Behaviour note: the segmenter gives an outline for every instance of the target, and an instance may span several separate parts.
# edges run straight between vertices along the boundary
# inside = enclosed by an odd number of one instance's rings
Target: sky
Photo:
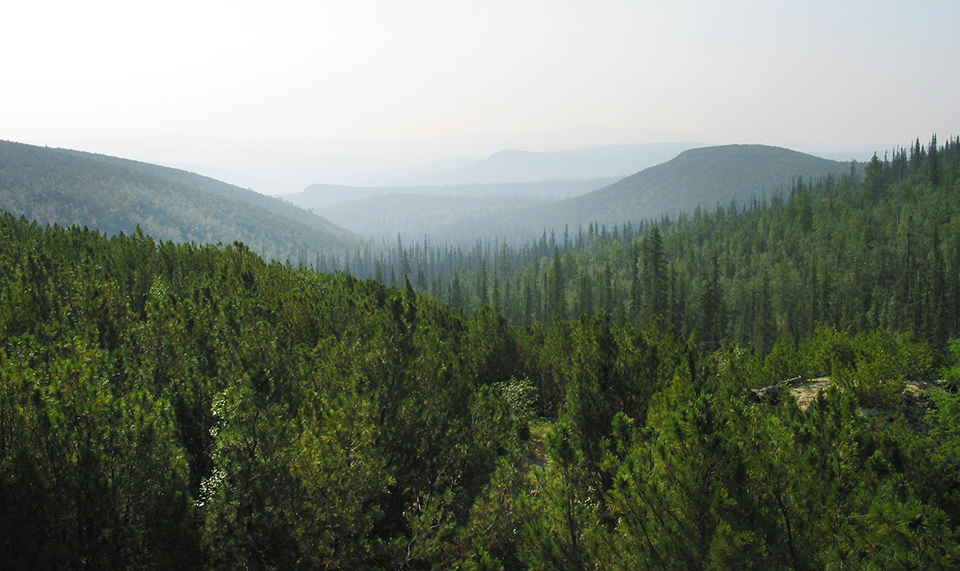
[[[960,134],[960,2],[955,0],[865,1],[630,0],[336,1],[179,1],[33,0],[6,3],[0,25],[0,139],[43,144],[99,138],[185,136],[237,141],[327,142],[328,149],[358,141],[447,140],[475,136],[565,133],[562,144],[570,147],[631,142],[770,143],[802,150],[874,145],[890,148],[938,133],[941,138]]]

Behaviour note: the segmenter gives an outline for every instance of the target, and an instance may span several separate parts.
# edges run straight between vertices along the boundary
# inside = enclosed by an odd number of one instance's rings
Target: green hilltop
[[[732,201],[743,204],[752,200],[782,195],[791,188],[794,180],[815,180],[829,173],[838,174],[850,171],[850,163],[842,163],[782,148],[762,145],[728,145],[687,150],[670,161],[646,169],[608,186],[582,196],[532,209],[526,216],[546,227],[578,226],[596,222],[603,224],[621,224],[627,221],[654,220],[664,215],[675,216],[681,213],[692,213],[698,206],[711,210],[718,204],[726,205]]]
[[[283,201],[186,171],[102,155],[0,141],[0,209],[46,224],[87,226],[110,234],[134,233],[138,228],[155,239],[180,242],[215,243],[243,242],[266,257],[282,260],[311,259],[317,252],[340,249],[353,241],[350,234],[327,220]]]

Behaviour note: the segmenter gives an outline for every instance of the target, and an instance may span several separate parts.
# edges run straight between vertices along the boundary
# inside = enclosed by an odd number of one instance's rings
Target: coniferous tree
[[[701,297],[702,316],[701,321],[701,330],[703,341],[707,351],[712,351],[717,349],[723,337],[725,321],[723,302],[723,294],[720,283],[718,257],[715,253],[712,258],[712,270],[703,286]]]
[[[929,182],[935,187],[939,185],[941,181],[940,172],[940,165],[936,134],[933,134],[928,148],[929,148],[927,156],[927,167],[929,171]]]
[[[643,295],[642,312],[645,322],[650,323],[653,319],[664,316],[667,310],[667,265],[663,249],[663,241],[658,227],[654,227],[649,237],[644,241],[642,267]]]

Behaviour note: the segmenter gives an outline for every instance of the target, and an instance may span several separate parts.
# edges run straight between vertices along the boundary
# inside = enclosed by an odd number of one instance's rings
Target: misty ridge
[[[543,231],[584,228],[591,223],[600,225],[671,217],[736,201],[774,198],[790,187],[795,178],[815,179],[825,172],[842,172],[842,161],[816,160],[811,156],[764,156],[759,146],[744,145],[742,149],[752,149],[752,156],[734,156],[732,145],[713,158],[701,154],[682,166],[672,162],[688,150],[709,148],[690,142],[606,145],[546,151],[500,150],[481,158],[439,156],[473,152],[512,141],[508,138],[471,138],[412,141],[298,143],[236,142],[197,138],[171,137],[134,140],[86,140],[85,147],[123,150],[125,154],[155,157],[166,164],[274,196],[326,219],[361,238],[382,241],[431,239],[437,242],[467,245],[481,238],[522,242],[538,238]],[[590,131],[573,131],[514,138],[512,142],[550,148],[591,135]],[[308,247],[293,246],[296,260],[310,256]],[[863,157],[863,152],[840,155]],[[647,168],[667,165],[645,174]]]
[[[627,141],[647,135],[629,130],[568,129],[527,135],[467,135],[420,139],[405,139],[374,141],[333,140],[308,143],[269,141],[238,141],[196,136],[170,136],[135,138],[105,138],[55,142],[56,147],[78,148],[95,153],[129,158],[187,170],[270,195],[286,195],[299,192],[314,184],[367,187],[416,186],[442,186],[480,183],[553,181],[625,176],[668,159],[685,149],[703,145],[695,143],[610,143],[617,140]]]
[[[241,240],[272,258],[316,264],[318,255],[330,255],[317,245],[330,242],[330,238],[298,238],[281,244],[265,237],[263,227],[279,231],[288,224],[239,224],[235,221],[217,222],[219,229],[206,228],[199,220],[212,222],[235,207],[199,218],[193,214],[179,221],[155,209],[173,204],[156,194],[163,179],[179,187],[213,191],[218,200],[236,200],[317,228],[328,223],[336,236],[392,242],[398,238],[409,242],[427,239],[439,243],[470,245],[480,239],[522,243],[539,238],[544,231],[581,231],[589,225],[613,226],[692,213],[696,209],[711,210],[718,206],[780,197],[798,180],[814,180],[828,173],[837,174],[850,170],[850,164],[778,148],[758,145],[699,146],[692,143],[653,143],[649,144],[604,146],[551,152],[501,151],[467,164],[445,162],[442,170],[421,178],[418,185],[363,186],[314,183],[295,193],[273,198],[200,175],[107,155],[72,152],[73,161],[88,159],[86,169],[112,181],[118,178],[102,169],[119,168],[137,177],[117,189],[128,194],[134,189],[153,204],[143,209],[128,197],[122,200],[134,208],[128,211],[109,207],[120,198],[92,202],[69,215],[57,214],[56,204],[32,205],[32,194],[10,194],[0,205],[13,213],[50,212],[40,218],[61,224],[87,224],[113,232],[133,232],[137,225],[160,239],[215,241]],[[301,154],[277,162],[267,154],[247,162],[247,174],[231,173],[241,180],[254,181],[270,172],[262,168],[265,163],[276,169],[315,158],[313,151],[301,148]],[[239,156],[263,150],[257,147],[230,149],[208,143],[222,155]],[[76,201],[96,187],[86,183],[67,195]],[[211,201],[207,194],[191,196],[188,201]],[[54,155],[32,150],[32,156],[45,159]],[[196,171],[228,173],[209,166]],[[98,194],[111,186],[99,186]],[[295,206],[305,210],[295,215]],[[181,205],[175,211],[188,212]]]
[[[798,180],[813,181],[827,174],[838,175],[856,168],[849,162],[834,161],[780,148],[758,145],[737,145],[696,148],[674,153],[688,144],[642,146],[643,157],[634,157],[631,165],[646,164],[640,159],[655,163],[620,178],[592,179],[386,188],[315,185],[284,199],[319,214],[363,236],[387,241],[400,237],[410,242],[425,237],[441,242],[469,245],[477,240],[496,238],[517,243],[538,238],[542,231],[585,228],[589,224],[616,226],[629,221],[653,220],[692,213],[696,208],[711,210],[719,204],[746,204],[753,200],[767,200],[782,196]],[[601,172],[620,160],[627,151],[635,154],[639,147],[618,147],[557,153],[499,153],[468,169],[494,180],[540,173],[546,157],[549,165],[572,157],[588,157],[591,161],[569,165],[565,172],[580,175]],[[670,158],[659,161],[664,154]]]

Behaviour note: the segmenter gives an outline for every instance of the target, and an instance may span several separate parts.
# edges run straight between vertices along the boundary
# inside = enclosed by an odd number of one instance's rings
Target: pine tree
[[[716,350],[724,336],[725,320],[723,301],[723,293],[720,285],[718,256],[714,254],[712,258],[712,270],[707,280],[704,284],[701,296],[702,309],[701,330],[705,350],[709,352]]]
[[[940,168],[939,153],[936,134],[933,134],[928,149],[927,167],[929,171],[929,177],[930,183],[935,187],[940,185]]]
[[[486,259],[481,257],[477,274],[477,290],[479,303],[481,307],[484,306],[489,305],[488,288],[488,277]]]
[[[449,289],[449,303],[451,307],[459,309],[459,308],[463,308],[463,293],[458,274],[455,272],[451,279]]]
[[[658,227],[654,227],[649,237],[644,241],[642,267],[643,293],[642,314],[645,322],[649,323],[656,318],[665,316],[667,310],[667,265],[663,249],[663,240]]]

